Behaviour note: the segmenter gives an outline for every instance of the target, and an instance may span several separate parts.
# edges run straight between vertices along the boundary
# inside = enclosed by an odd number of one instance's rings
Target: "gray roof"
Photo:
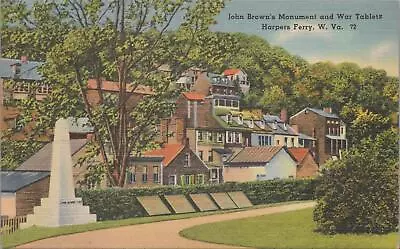
[[[312,137],[302,133],[298,133],[300,139],[311,140],[316,140],[316,139]]]
[[[279,123],[283,122],[280,118],[279,116],[266,114],[267,115],[263,115],[263,117],[265,121],[265,122],[270,123],[276,122],[275,121]]]
[[[338,115],[334,113],[329,113],[324,111],[324,110],[313,108],[307,107],[305,108],[292,116],[291,118],[300,114],[306,111],[311,111],[321,116],[329,118],[339,118],[339,116]]]
[[[212,150],[218,153],[219,154],[231,154],[233,153],[232,150],[223,148],[213,148]]]
[[[0,171],[1,181],[1,192],[15,192],[40,180],[50,175],[50,171]]]
[[[3,78],[14,78],[14,73],[12,69],[11,65],[18,63],[22,64],[21,65],[20,69],[20,74],[18,78],[18,79],[29,80],[40,80],[43,78],[42,77],[37,70],[39,66],[43,65],[45,63],[34,61],[27,61],[26,63],[22,63],[21,60],[16,59],[0,58],[0,77]]]
[[[310,110],[318,114],[319,115],[330,118],[339,118],[336,114],[332,113],[329,113],[324,111],[320,109],[311,108],[307,108]]]
[[[20,165],[16,170],[29,170],[46,171],[50,171],[51,169],[52,146],[52,143],[48,143],[41,149],[35,154]],[[72,139],[70,140],[71,150],[71,156],[78,152],[87,142],[87,139]]]
[[[298,135],[296,131],[287,124],[286,125],[286,130],[284,127],[285,125],[286,124],[277,122],[275,125],[274,122],[267,122],[267,124],[271,129],[273,134],[278,134],[287,135],[296,136]],[[276,129],[273,128],[276,127]]]
[[[69,132],[72,133],[89,133],[94,132],[94,127],[90,125],[89,120],[88,118],[79,118],[75,119],[75,118],[70,117],[67,119],[69,123]]]
[[[129,158],[130,162],[134,163],[137,162],[162,162],[165,157],[163,156],[143,156],[141,157],[131,157]]]

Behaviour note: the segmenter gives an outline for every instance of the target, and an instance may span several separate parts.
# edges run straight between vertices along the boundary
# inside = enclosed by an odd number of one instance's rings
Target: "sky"
[[[217,18],[217,23],[212,29],[216,31],[231,32],[239,32],[261,36],[271,45],[282,47],[292,54],[300,56],[312,63],[320,61],[330,61],[336,63],[345,62],[354,62],[363,67],[371,66],[378,69],[385,69],[390,76],[399,76],[399,42],[400,12],[398,0],[350,0],[346,1],[334,0],[230,0]],[[316,15],[317,20],[293,20],[279,19],[279,14],[292,15]],[[291,30],[265,30],[261,29],[262,24],[273,26],[285,25],[289,26]],[[249,13],[253,15],[268,15],[271,19],[267,20],[253,20],[247,18]],[[312,25],[315,30],[292,30],[295,24],[307,26]],[[376,16],[381,19],[360,19],[364,14]],[[351,19],[339,20],[337,14],[351,15]],[[244,19],[229,19],[229,15],[242,15]],[[343,26],[343,30],[332,30],[332,24]],[[321,20],[320,15],[331,17],[331,13],[335,19]],[[328,24],[328,30],[318,28],[318,24]],[[356,13],[361,14],[357,21]],[[272,20],[272,16],[276,17]]]

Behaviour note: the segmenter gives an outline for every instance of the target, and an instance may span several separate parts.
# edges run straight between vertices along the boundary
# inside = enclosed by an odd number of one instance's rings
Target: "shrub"
[[[320,231],[331,234],[336,233],[344,233],[348,232],[357,233],[386,233],[395,230],[398,223],[398,178],[398,154],[397,135],[393,132],[385,132],[377,137],[375,140],[368,139],[363,141],[358,147],[351,150],[346,154],[342,160],[332,161],[328,162],[325,169],[323,170],[319,185],[316,193],[318,201],[314,211],[314,218]]]
[[[283,180],[263,181],[243,183],[228,183],[212,185],[196,185],[180,187],[181,186],[165,186],[154,188],[143,188],[121,189],[115,188],[96,190],[77,190],[77,196],[82,197],[84,204],[90,206],[91,212],[96,213],[98,220],[109,220],[122,219],[135,217],[148,216],[137,200],[136,196],[166,195],[177,194],[186,194],[184,195],[199,193],[225,192],[236,191],[243,191],[254,205],[296,200],[312,200],[315,192],[316,180],[312,179],[306,179],[304,180]]]

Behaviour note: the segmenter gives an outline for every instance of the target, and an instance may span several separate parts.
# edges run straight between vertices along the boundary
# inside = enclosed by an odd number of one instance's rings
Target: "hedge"
[[[263,181],[240,183],[227,183],[212,185],[193,185],[181,187],[182,186],[162,186],[155,188],[134,188],[128,189],[114,188],[94,190],[76,190],[77,197],[82,197],[84,205],[89,205],[91,213],[97,213],[97,220],[113,220],[147,216],[147,214],[135,197],[140,196],[146,196],[180,194],[189,195],[187,194],[222,192],[239,191],[243,191],[254,205],[299,200],[309,200],[314,199],[314,197],[317,180],[313,179],[306,179],[302,180],[279,180]]]

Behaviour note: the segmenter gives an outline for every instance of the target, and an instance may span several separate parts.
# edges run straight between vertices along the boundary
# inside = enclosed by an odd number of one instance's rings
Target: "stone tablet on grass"
[[[142,196],[136,198],[143,207],[147,213],[151,216],[156,215],[171,214],[170,210],[167,207],[162,201],[159,196]]]
[[[249,207],[253,206],[249,199],[247,197],[242,191],[237,191],[239,192],[228,192],[228,194],[238,207],[241,208]]]
[[[226,193],[211,193],[210,195],[221,209],[233,209],[238,208],[237,206],[232,200]]]
[[[184,213],[196,212],[196,210],[194,208],[184,195],[165,195],[165,197],[166,199],[173,209],[175,213],[179,214]]]
[[[199,209],[201,211],[208,211],[217,210],[219,209],[216,205],[211,199],[208,194],[202,193],[204,194],[191,194],[189,195],[190,197]]]

